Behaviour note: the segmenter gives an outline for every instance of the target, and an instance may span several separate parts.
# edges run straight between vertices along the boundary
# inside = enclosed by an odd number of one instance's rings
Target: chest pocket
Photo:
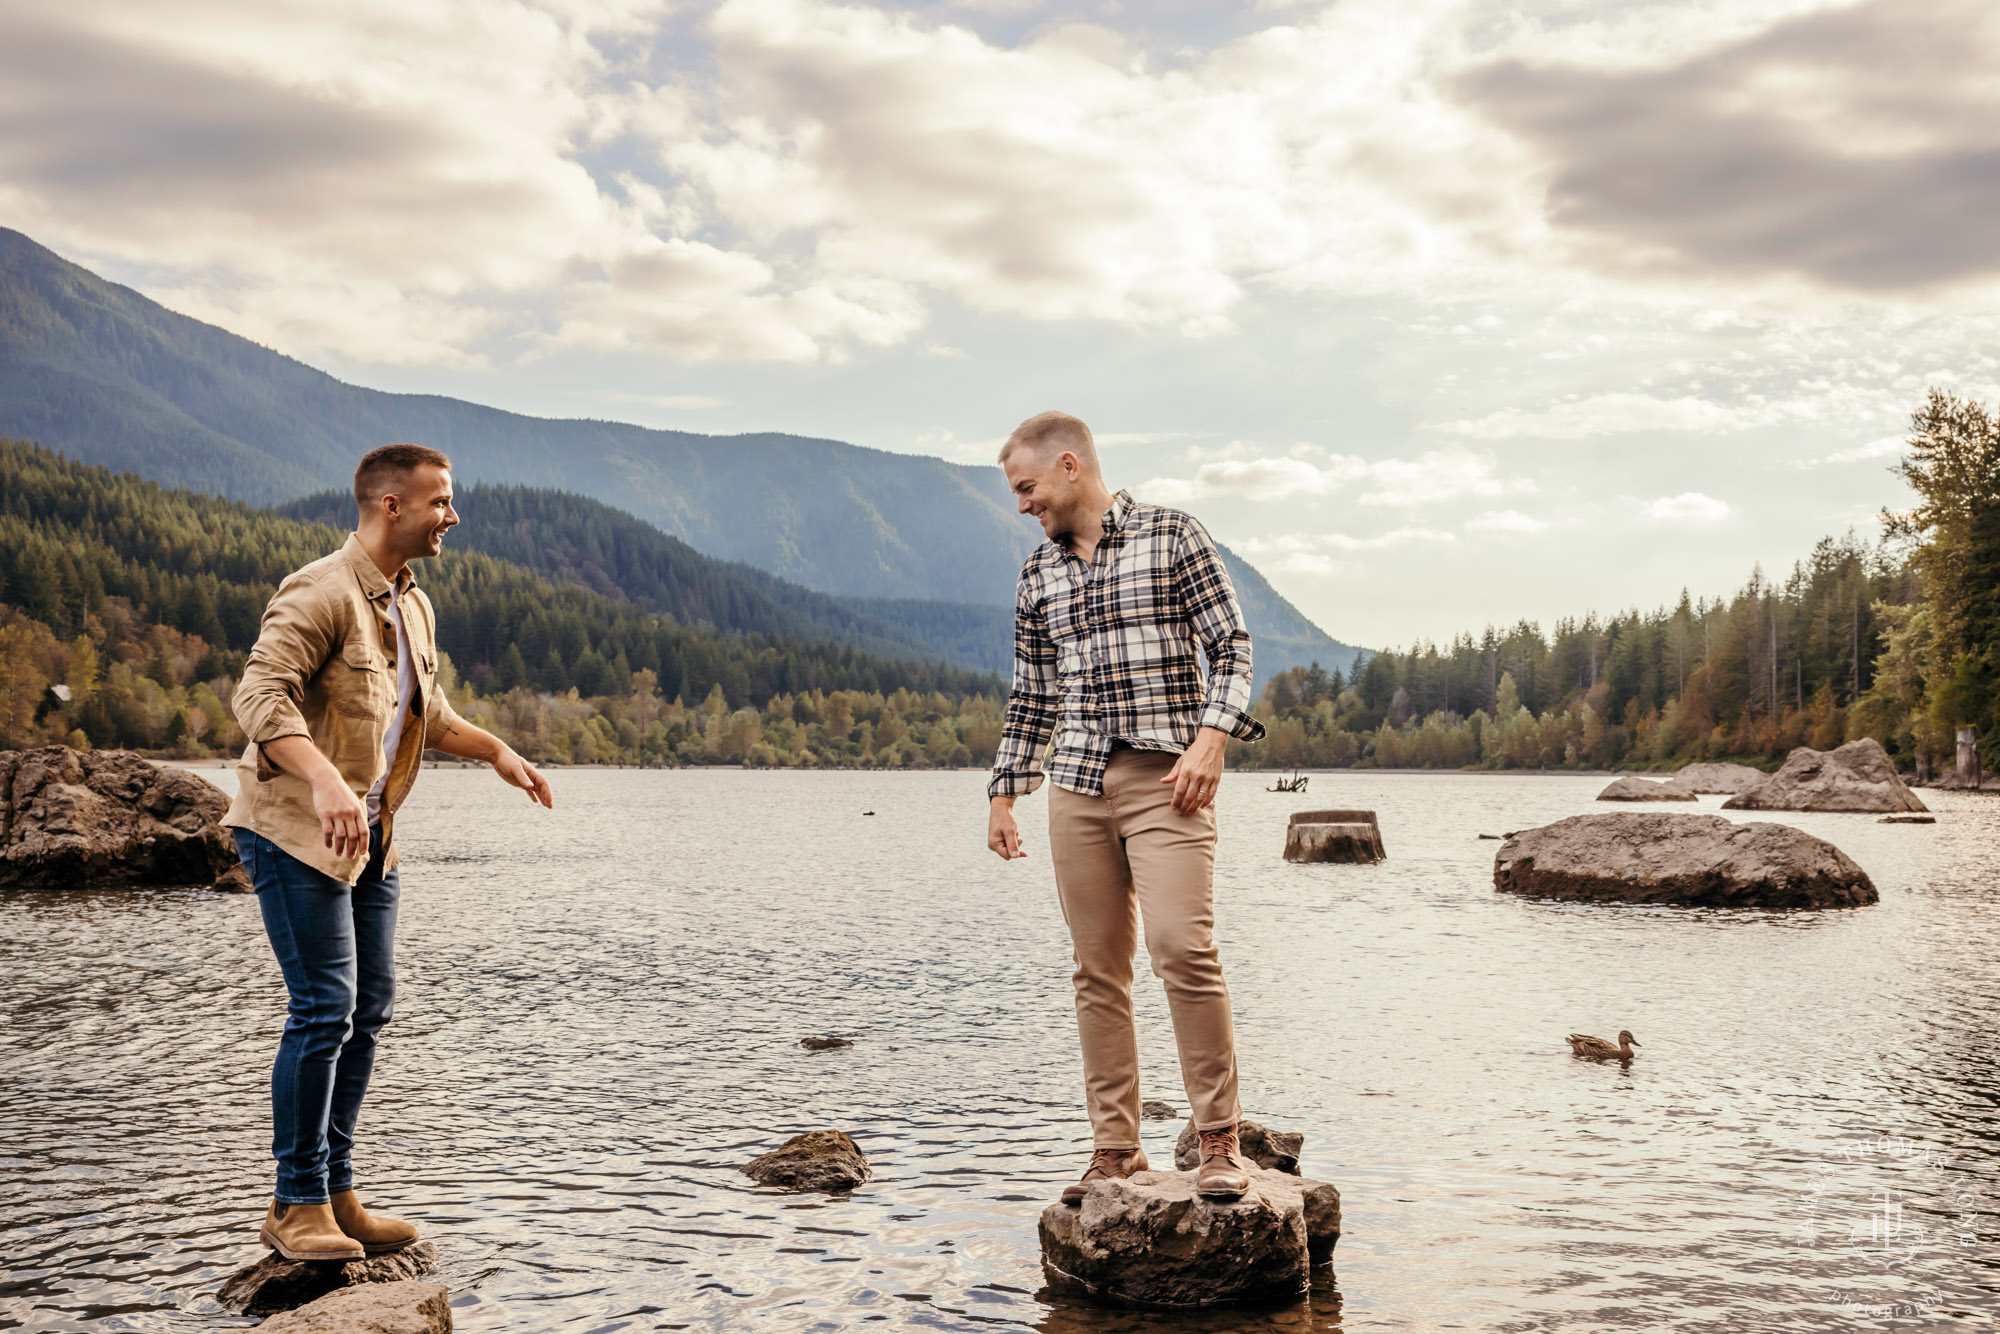
[[[329,675],[329,695],[341,711],[351,716],[382,717],[393,697],[393,687],[388,678],[388,664],[385,654],[363,642],[351,641],[344,645],[338,664]]]

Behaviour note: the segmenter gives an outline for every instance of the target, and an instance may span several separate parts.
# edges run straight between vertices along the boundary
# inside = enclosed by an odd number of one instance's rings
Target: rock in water
[[[342,1288],[364,1285],[396,1284],[432,1271],[438,1262],[435,1244],[420,1241],[402,1251],[345,1263],[292,1261],[274,1251],[229,1278],[218,1292],[218,1300],[227,1307],[253,1316],[292,1310]]]
[[[1242,1154],[1261,1168],[1299,1176],[1299,1159],[1303,1145],[1303,1133],[1270,1130],[1253,1121],[1245,1120],[1238,1124],[1239,1144]],[[1199,1135],[1191,1120],[1184,1128],[1176,1142],[1175,1165],[1181,1171],[1194,1171],[1199,1165]]]
[[[1370,864],[1384,860],[1386,853],[1374,812],[1362,810],[1319,810],[1294,812],[1288,824],[1284,858],[1291,862],[1353,864]]]
[[[850,1040],[831,1036],[808,1036],[800,1040],[800,1046],[805,1049],[815,1051],[830,1050],[851,1047],[855,1044]]]
[[[851,1137],[839,1130],[820,1130],[796,1136],[777,1149],[745,1164],[741,1170],[762,1184],[805,1190],[844,1191],[865,1182],[871,1174],[867,1161]]]
[[[1823,752],[1803,747],[1793,750],[1782,767],[1762,784],[1725,802],[1723,809],[1847,812],[1923,812],[1928,809],[1902,782],[1881,744],[1869,737]]]
[[[229,804],[220,789],[186,770],[155,765],[128,750],[77,752],[62,746],[0,753],[0,886],[70,888],[125,884],[208,885],[240,867],[231,837],[217,823]]]
[[[1670,777],[1666,785],[1673,790],[1689,794],[1707,794],[1734,795],[1748,791],[1766,781],[1769,775],[1750,766],[1727,763],[1698,763],[1685,766]]]
[[[1179,1307],[1291,1298],[1307,1290],[1312,1265],[1330,1255],[1339,1235],[1339,1195],[1333,1186],[1263,1169],[1252,1171],[1250,1190],[1238,1201],[1215,1201],[1198,1196],[1189,1173],[1148,1171],[1123,1179],[1094,1182],[1080,1206],[1053,1204],[1042,1213],[1040,1227],[1043,1261],[1053,1284],[1080,1287],[1094,1295],[1142,1305]]]
[[[1598,794],[1596,801],[1697,801],[1697,797],[1693,792],[1676,790],[1668,784],[1626,775],[1615,780]]]
[[[1167,1102],[1150,1100],[1142,1103],[1142,1119],[1148,1121],[1165,1121],[1177,1119],[1179,1115],[1177,1108]]]
[[[1532,897],[1585,901],[1783,909],[1845,907],[1876,903],[1879,895],[1866,873],[1834,845],[1787,826],[1765,823],[1734,824],[1720,815],[1622,813],[1578,816],[1510,836],[1496,855],[1494,875],[1496,890]]]
[[[453,1327],[447,1288],[438,1284],[402,1281],[342,1289],[300,1308],[267,1320],[259,1328],[269,1334],[449,1334]]]

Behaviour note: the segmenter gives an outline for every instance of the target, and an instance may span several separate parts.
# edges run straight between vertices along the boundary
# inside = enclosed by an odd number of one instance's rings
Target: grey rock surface
[[[399,1252],[342,1263],[293,1261],[271,1250],[264,1258],[232,1275],[221,1287],[217,1298],[226,1308],[258,1316],[297,1308],[342,1288],[393,1283],[414,1279],[435,1269],[438,1258],[435,1244],[421,1241]]]
[[[761,1184],[804,1190],[843,1191],[867,1181],[872,1171],[853,1138],[839,1130],[819,1130],[793,1137],[780,1147],[745,1164],[741,1170]]]
[[[449,1334],[453,1326],[448,1291],[443,1285],[406,1280],[341,1289],[295,1310],[272,1317],[258,1328],[270,1334]]]
[[[1866,873],[1834,845],[1787,826],[1761,822],[1736,824],[1719,815],[1636,812],[1578,816],[1510,836],[1495,856],[1495,890],[1531,897],[1586,901],[1783,909],[1845,907],[1876,903],[1879,895]]]
[[[1298,1175],[1303,1133],[1273,1130],[1246,1119],[1238,1123],[1239,1145],[1242,1155],[1260,1168]],[[1193,1171],[1199,1166],[1199,1135],[1191,1120],[1182,1130],[1175,1147],[1175,1166],[1182,1171]]]
[[[1902,781],[1883,747],[1870,737],[1824,752],[1802,747],[1792,751],[1783,766],[1761,784],[1724,802],[1724,809],[1842,812],[1923,812],[1928,809]]]
[[[1597,795],[1597,801],[1676,801],[1693,802],[1698,799],[1694,792],[1677,790],[1668,784],[1631,776],[1624,776],[1616,779]]]
[[[1163,1101],[1148,1100],[1142,1103],[1142,1119],[1148,1121],[1164,1121],[1178,1119],[1180,1113],[1176,1107]]]
[[[1339,1197],[1335,1187],[1260,1168],[1252,1172],[1250,1190],[1237,1201],[1206,1200],[1196,1193],[1191,1173],[1151,1171],[1093,1184],[1080,1206],[1050,1205],[1039,1221],[1043,1261],[1053,1284],[1143,1306],[1184,1307],[1286,1299],[1306,1292],[1315,1260],[1330,1255],[1339,1235]]]
[[[1766,781],[1769,775],[1762,771],[1746,765],[1717,762],[1704,762],[1684,766],[1668,779],[1667,784],[1673,790],[1690,794],[1736,795],[1751,790]]]
[[[231,837],[217,823],[229,805],[221,790],[187,770],[155,765],[133,752],[113,750],[81,752],[56,746],[0,753],[0,887],[77,888],[116,885],[210,885],[222,880],[240,866]]]

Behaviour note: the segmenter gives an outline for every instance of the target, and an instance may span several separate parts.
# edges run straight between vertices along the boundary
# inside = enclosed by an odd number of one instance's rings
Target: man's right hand
[[[335,770],[330,777],[322,777],[313,783],[313,805],[321,824],[325,846],[342,858],[366,856],[370,840],[366,806],[352,791]]]
[[[1027,855],[1022,851],[1020,834],[1013,813],[1014,797],[992,797],[990,801],[988,847],[1004,860],[1023,858]]]

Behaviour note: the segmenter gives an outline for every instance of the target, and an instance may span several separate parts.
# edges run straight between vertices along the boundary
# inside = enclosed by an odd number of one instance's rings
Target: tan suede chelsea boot
[[[1196,1190],[1201,1196],[1213,1198],[1238,1198],[1247,1192],[1250,1182],[1246,1164],[1241,1157],[1238,1135],[1234,1125],[1199,1132],[1200,1160],[1196,1177]]]
[[[1062,1203],[1079,1207],[1095,1181],[1126,1178],[1138,1172],[1150,1170],[1148,1160],[1142,1150],[1098,1149],[1093,1152],[1090,1164],[1082,1178],[1064,1189],[1061,1196]]]
[[[274,1249],[284,1258],[297,1261],[343,1261],[364,1259],[366,1253],[361,1243],[346,1234],[336,1222],[332,1206],[328,1203],[286,1204],[273,1200],[260,1231],[260,1241]]]
[[[368,1255],[379,1255],[403,1250],[419,1240],[419,1231],[413,1224],[393,1217],[373,1214],[361,1205],[352,1189],[331,1195],[332,1214],[342,1232],[364,1247]]]

